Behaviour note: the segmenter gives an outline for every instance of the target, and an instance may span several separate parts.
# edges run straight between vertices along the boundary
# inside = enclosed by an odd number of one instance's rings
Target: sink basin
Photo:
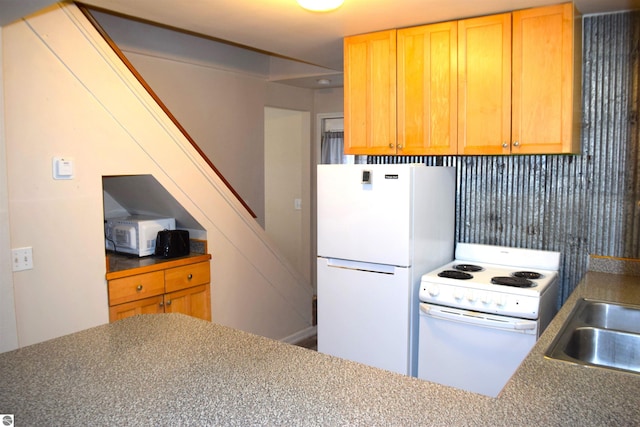
[[[592,300],[582,299],[578,307],[582,309],[577,313],[579,322],[587,325],[599,328],[618,330],[638,334],[640,334],[640,306],[635,306],[613,303]]]
[[[584,365],[595,366],[636,373],[640,373],[640,306],[622,304],[585,299],[580,299],[558,334],[545,354],[546,357]]]

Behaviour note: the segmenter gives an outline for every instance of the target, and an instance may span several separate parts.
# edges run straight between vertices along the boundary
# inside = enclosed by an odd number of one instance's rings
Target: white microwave
[[[143,215],[132,215],[127,217],[110,218],[105,221],[105,245],[107,250],[111,250],[118,253],[124,253],[136,255],[141,257],[155,254],[156,239],[158,231],[175,229],[175,218],[158,217]]]

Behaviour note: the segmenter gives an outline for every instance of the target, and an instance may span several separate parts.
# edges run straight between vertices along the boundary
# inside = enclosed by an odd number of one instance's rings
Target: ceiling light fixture
[[[331,80],[326,78],[321,78],[316,80],[316,82],[320,85],[327,85],[331,84]]]
[[[344,0],[297,0],[300,6],[308,10],[316,12],[326,12],[334,10],[338,8],[343,4]]]

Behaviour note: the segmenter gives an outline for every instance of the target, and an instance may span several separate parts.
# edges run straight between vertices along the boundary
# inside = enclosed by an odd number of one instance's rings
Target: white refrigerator
[[[317,171],[317,311],[318,351],[406,375],[417,376],[419,289],[421,275],[453,260],[454,243],[456,175],[453,167],[431,167],[415,164],[388,165],[319,165]]]

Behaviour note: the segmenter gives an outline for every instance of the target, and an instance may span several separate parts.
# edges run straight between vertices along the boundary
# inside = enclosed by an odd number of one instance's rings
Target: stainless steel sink
[[[580,299],[558,334],[545,354],[546,357],[584,365],[589,365],[624,371],[640,373],[640,306],[621,304],[585,299]]]

